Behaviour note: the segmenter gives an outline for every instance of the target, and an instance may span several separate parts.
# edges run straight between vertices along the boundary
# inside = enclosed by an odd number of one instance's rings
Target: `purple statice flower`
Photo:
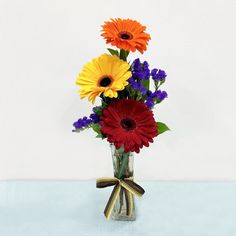
[[[146,94],[146,90],[145,86],[144,86],[141,84],[140,83],[139,90],[142,95],[145,95]]]
[[[156,99],[157,100],[159,101],[157,102],[160,102],[164,100],[168,96],[166,91],[157,90],[154,92],[153,92],[149,90],[148,90],[146,94],[147,96],[145,104],[151,109],[154,107]]]
[[[100,120],[99,114],[98,116],[95,112],[91,114],[90,114],[89,118],[85,116],[85,117],[78,119],[75,123],[74,121],[73,125],[75,128],[76,129],[80,129],[87,128],[90,124],[94,123],[98,123]],[[92,109],[94,110],[97,108]]]
[[[88,117],[85,116],[85,117],[78,119],[75,123],[74,121],[73,125],[75,128],[76,129],[80,129],[85,128],[92,123],[93,123],[93,120],[88,118]]]
[[[151,96],[153,97],[151,98],[159,98],[159,97],[161,94],[161,90],[155,90],[157,91],[153,92]]]
[[[143,72],[144,80],[147,79],[149,79],[150,75],[150,71],[148,62],[146,61],[143,62],[143,66],[142,69],[143,67]]]
[[[138,58],[136,59],[135,59],[132,65],[132,77],[135,79],[139,79],[143,81],[144,80],[148,79],[150,76],[150,72],[149,65],[147,61],[145,61],[142,63],[141,63],[139,58]]]
[[[154,106],[154,101],[152,97],[147,97],[145,104],[146,104],[149,109],[152,109]]]
[[[131,66],[132,76],[129,80],[130,88],[134,90],[139,91],[143,96],[147,96],[146,99],[146,103],[149,108],[152,108],[157,100],[159,101],[159,102],[163,100],[167,97],[167,93],[164,91],[156,90],[158,91],[153,92],[149,90],[147,91],[146,87],[143,85],[143,81],[148,80],[152,75],[153,80],[156,82],[160,81],[164,81],[167,75],[166,74],[164,70],[154,68],[150,73],[149,65],[147,61],[141,62],[139,58],[138,58],[136,59],[135,59]]]
[[[162,91],[158,98],[161,102],[162,101],[166,98],[168,97],[168,95],[166,91]]]
[[[151,96],[152,95],[152,91],[150,90],[147,91],[147,96]]]
[[[158,70],[159,69],[154,68],[153,70],[152,68],[151,75],[152,77],[156,75]]]
[[[146,91],[147,93],[145,86],[143,86],[142,82],[145,80],[149,79],[150,75],[150,71],[148,62],[146,61],[145,60],[142,64],[139,58],[138,58],[134,60],[131,67],[132,73],[132,77],[128,80],[130,85],[131,89],[133,89],[140,92],[143,96],[146,95]]]
[[[150,90],[148,90],[146,94],[147,96],[145,104],[147,105],[149,109],[152,109],[154,106],[154,97],[155,99],[154,93]]]
[[[136,71],[138,71],[142,69],[142,65],[139,58],[138,58],[134,60],[132,64],[132,69]]]
[[[147,94],[146,93],[146,89],[145,86],[142,85],[140,81],[136,81],[132,76],[128,81],[130,85],[131,88],[137,91],[138,91],[143,95]]]
[[[160,69],[155,69],[157,68],[153,69],[151,72],[151,75],[153,79],[153,80],[157,81],[161,81],[165,79],[167,75],[165,71]]]
[[[92,123],[98,123],[100,121],[100,117],[95,113],[91,113],[93,114],[89,114],[91,115],[89,116],[92,121]]]
[[[139,82],[138,82],[132,77],[130,78],[129,78],[128,82],[129,82],[132,89],[137,90],[138,90],[140,85]]]
[[[156,91],[153,93],[152,93],[151,97],[154,98],[158,99],[159,101],[163,101],[166,97],[167,99],[167,95],[168,96],[166,91],[156,90],[158,91]]]

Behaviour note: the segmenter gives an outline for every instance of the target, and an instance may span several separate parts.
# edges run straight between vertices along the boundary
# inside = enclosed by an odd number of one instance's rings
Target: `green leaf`
[[[100,135],[99,133],[96,137],[96,138],[100,138],[104,139],[105,137],[102,133]]]
[[[99,134],[101,132],[100,129],[100,125],[96,123],[94,123],[90,125],[93,130],[97,133]]]
[[[156,122],[158,129],[158,135],[159,135],[169,130],[170,130],[168,126],[165,124],[161,122]]]
[[[105,137],[102,133],[100,129],[101,127],[99,124],[95,123],[91,124],[90,126],[94,131],[95,133],[96,131],[97,135],[96,137],[100,138],[104,139],[102,138],[106,138]]]
[[[146,89],[148,92],[150,84],[150,79],[146,79],[148,80],[144,80],[142,83],[142,84]]]
[[[119,53],[118,50],[110,49],[112,48],[107,48],[107,50],[112,54],[110,55],[115,55],[119,57]]]
[[[96,114],[100,116],[101,114],[102,116],[102,112],[103,108],[102,106],[96,106],[98,107],[94,107],[93,109]]]

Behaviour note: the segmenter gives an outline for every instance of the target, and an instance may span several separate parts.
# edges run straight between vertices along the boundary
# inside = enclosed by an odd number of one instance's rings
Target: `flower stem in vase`
[[[111,145],[112,156],[113,160],[114,174],[115,177],[122,180],[128,178],[133,178],[133,153],[131,152],[125,152],[123,147],[118,149],[113,145]],[[133,209],[132,214],[128,214],[127,198],[126,193],[123,188],[121,188],[118,199],[117,200],[114,207],[112,215],[112,219],[117,220],[135,220],[135,211],[133,206]],[[134,201],[133,197],[132,196],[132,201]]]
[[[125,179],[123,178],[128,177],[130,176],[126,176],[127,168],[129,160],[129,153],[123,153],[123,155],[121,156],[119,169],[117,177],[119,179]]]

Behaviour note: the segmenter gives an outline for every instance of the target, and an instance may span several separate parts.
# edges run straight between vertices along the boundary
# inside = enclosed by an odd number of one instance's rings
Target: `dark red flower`
[[[112,103],[107,107],[103,111],[100,122],[101,126],[101,132],[106,136],[108,141],[116,146],[116,148],[124,147],[125,152],[134,151],[138,153],[143,146],[149,146],[149,142],[153,142],[153,138],[157,135],[157,125],[154,119],[153,114],[143,102],[130,99],[121,99],[123,100],[116,101]]]

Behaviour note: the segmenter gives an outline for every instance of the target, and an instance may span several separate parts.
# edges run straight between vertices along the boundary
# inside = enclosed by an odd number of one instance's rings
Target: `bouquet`
[[[150,69],[147,61],[142,61],[138,58],[133,61],[128,60],[129,54],[138,51],[143,54],[146,49],[151,36],[146,31],[146,27],[134,20],[117,18],[106,21],[102,27],[102,31],[101,36],[106,40],[106,44],[109,44],[117,48],[108,48],[108,53],[103,54],[84,65],[76,80],[81,98],[86,98],[94,104],[96,100],[100,100],[100,105],[93,108],[92,114],[88,117],[83,117],[74,122],[74,132],[78,132],[90,128],[97,134],[97,137],[108,141],[111,147],[114,172],[114,177],[97,179],[97,187],[101,188],[109,186],[114,186],[113,190],[104,211],[106,218],[111,218],[121,220],[135,220],[135,215],[134,196],[142,196],[144,193],[144,189],[133,181],[133,153],[139,153],[144,146],[148,147],[150,143],[153,143],[153,139],[169,129],[165,123],[155,120],[152,110],[153,108],[167,98],[167,92],[159,88],[166,82],[166,73],[164,70],[157,68]]]

